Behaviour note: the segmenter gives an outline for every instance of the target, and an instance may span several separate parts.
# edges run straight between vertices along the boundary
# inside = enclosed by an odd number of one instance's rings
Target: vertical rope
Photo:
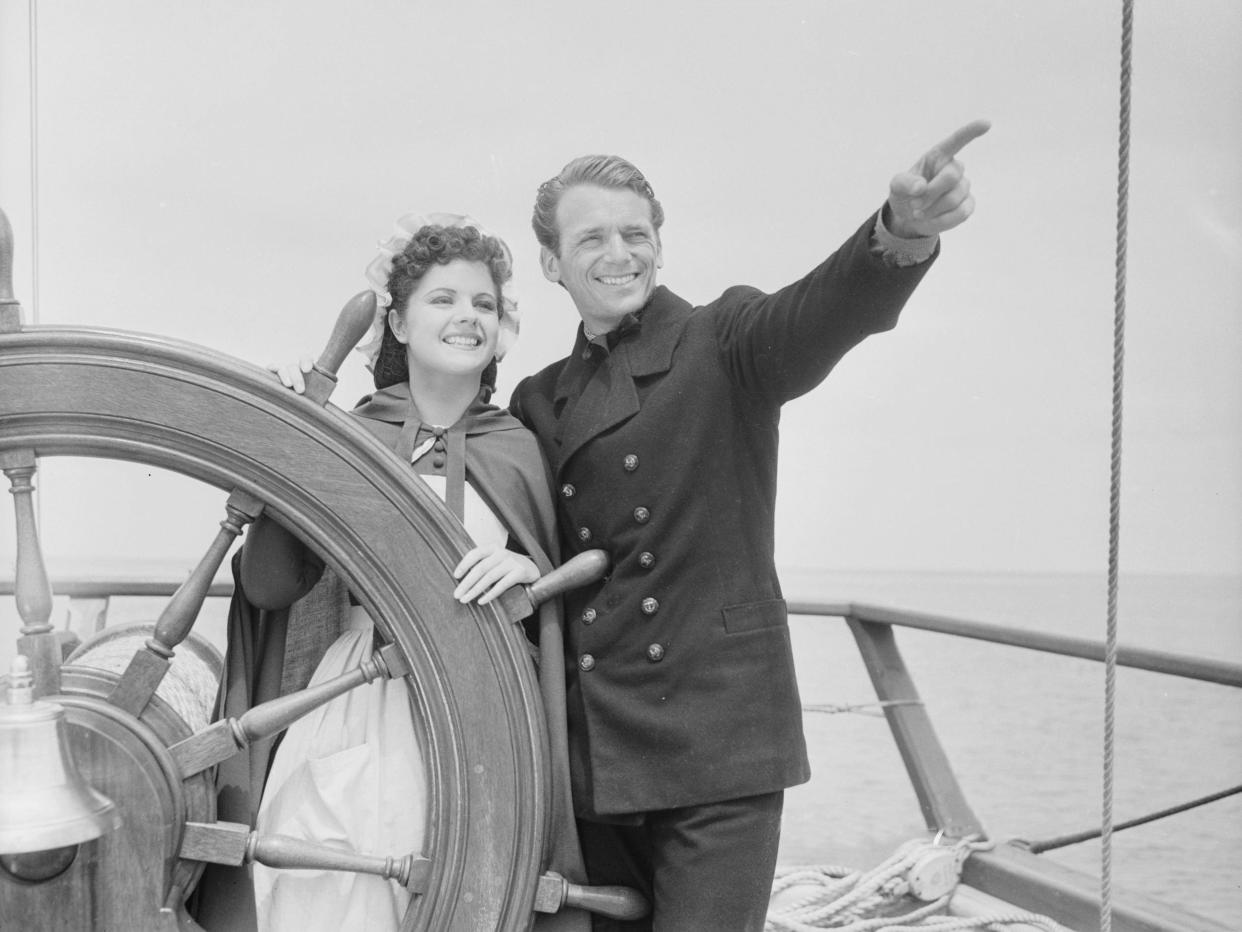
[[[1115,270],[1111,447],[1110,468],[1107,624],[1105,663],[1105,711],[1102,823],[1100,932],[1111,932],[1111,895],[1117,639],[1117,609],[1118,595],[1124,352],[1130,132],[1131,57],[1133,30],[1133,0],[1123,0],[1122,18]]]
[[[39,163],[38,136],[37,48],[37,0],[29,0],[28,7],[29,78],[30,112],[30,155],[31,263],[31,296],[29,318],[30,324],[38,324],[41,308],[40,296],[39,233],[38,167]],[[37,526],[42,527],[44,514],[42,507],[43,498],[41,494],[35,501],[35,518]]]
[[[37,39],[37,0],[29,0],[29,90],[30,98],[30,164],[31,250],[32,277],[30,311],[30,324],[38,323],[40,310],[39,237],[38,167],[39,163],[38,142]]]

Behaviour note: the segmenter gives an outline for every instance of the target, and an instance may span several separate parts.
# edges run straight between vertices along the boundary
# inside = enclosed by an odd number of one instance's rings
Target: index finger
[[[960,128],[936,145],[931,151],[943,155],[946,161],[953,159],[968,143],[988,132],[991,127],[990,120],[980,119],[971,122]]]
[[[463,555],[463,556],[452,572],[452,576],[456,579],[460,579],[471,568],[483,558],[486,554],[483,547],[476,546]]]

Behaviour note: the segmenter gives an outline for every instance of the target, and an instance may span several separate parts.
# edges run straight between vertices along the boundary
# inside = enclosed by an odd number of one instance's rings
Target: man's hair
[[[664,211],[645,176],[633,164],[618,156],[602,155],[588,155],[576,158],[567,164],[557,175],[540,185],[537,193],[532,219],[532,226],[539,243],[559,256],[560,236],[556,221],[556,209],[564,192],[575,185],[587,184],[616,189],[629,189],[646,199],[650,205],[652,225],[658,233],[664,221]]]

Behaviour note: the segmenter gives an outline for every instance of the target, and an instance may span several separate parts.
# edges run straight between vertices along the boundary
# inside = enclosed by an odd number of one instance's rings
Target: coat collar
[[[671,364],[671,358],[692,309],[691,305],[661,285],[656,288],[647,304],[637,313],[638,321],[632,330],[621,337],[611,351],[618,361],[623,360],[628,373],[635,378],[658,374],[667,371]],[[559,402],[567,398],[577,382],[576,376],[583,361],[583,354],[589,346],[581,325],[579,325],[573,350],[561,368],[554,390],[554,400]]]
[[[633,416],[641,408],[634,378],[660,374],[669,370],[674,351],[692,311],[692,306],[660,285],[640,313],[637,325],[619,337],[606,361],[599,364],[557,430],[558,456],[554,467],[558,475],[571,456],[588,441]],[[573,352],[558,375],[554,398],[558,402],[566,400],[582,380],[582,368],[588,364],[582,357],[588,345],[580,325]]]
[[[410,391],[408,382],[401,382],[379,390],[361,399],[351,413],[362,418],[400,426],[405,422],[410,412]],[[512,416],[484,400],[481,393],[471,404],[458,423],[467,435],[477,435],[494,431],[520,429],[521,425]]]

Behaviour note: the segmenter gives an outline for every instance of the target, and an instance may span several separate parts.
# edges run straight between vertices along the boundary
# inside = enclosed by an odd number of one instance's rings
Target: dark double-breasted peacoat
[[[806,781],[809,774],[786,612],[774,564],[774,521],[780,405],[818,385],[845,352],[869,334],[889,329],[928,265],[894,268],[870,251],[871,219],[833,255],[803,279],[770,295],[748,287],[733,287],[709,304],[696,308],[660,286],[642,311],[601,345],[588,342],[580,329],[571,355],[518,384],[511,411],[537,434],[553,472],[565,555],[597,546],[611,554],[613,570],[603,582],[567,595],[565,612],[571,769],[577,811],[587,818],[680,807],[770,792]]]

